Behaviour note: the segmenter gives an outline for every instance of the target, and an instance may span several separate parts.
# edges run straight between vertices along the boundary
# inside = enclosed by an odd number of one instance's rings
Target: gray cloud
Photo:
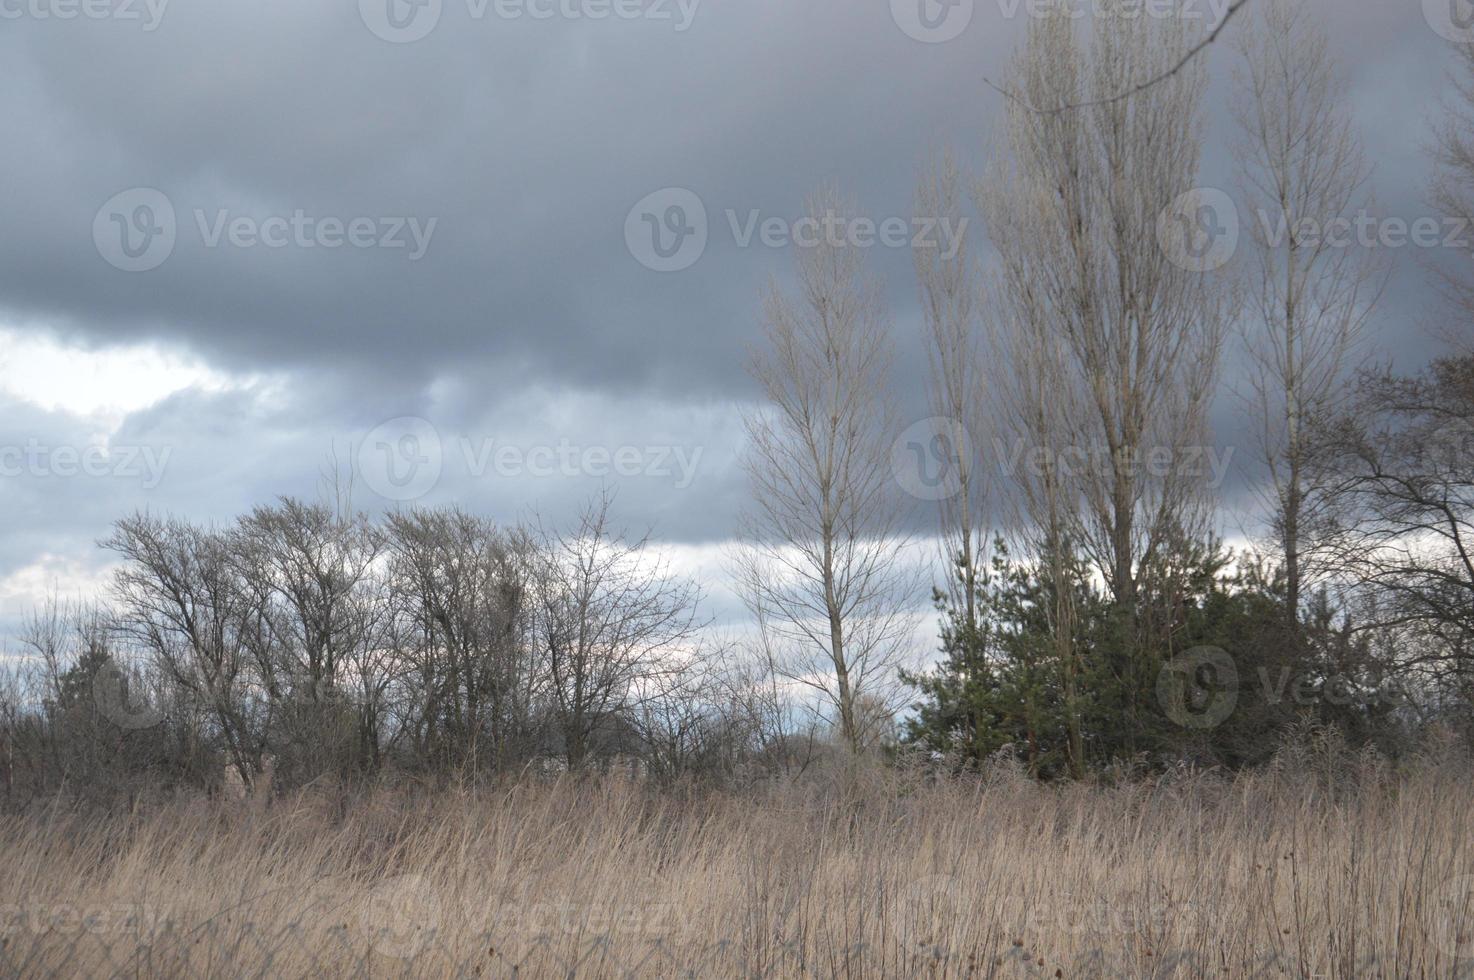
[[[909,214],[918,162],[944,142],[979,164],[1002,105],[981,79],[1000,79],[1025,23],[980,0],[965,32],[944,44],[921,44],[899,29],[886,0],[705,0],[686,31],[654,19],[473,19],[465,0],[444,0],[439,23],[422,41],[395,45],[372,34],[354,2],[174,2],[153,32],[125,20],[9,19],[1,27],[4,193],[0,213],[0,321],[90,346],[148,340],[190,349],[219,370],[274,378],[271,390],[183,391],[129,418],[112,440],[172,446],[168,477],[151,491],[121,480],[10,479],[0,577],[56,552],[82,553],[118,513],[143,505],[219,520],[279,493],[313,494],[326,461],[387,419],[429,418],[444,441],[444,472],[426,501],[457,501],[511,519],[535,509],[556,517],[605,481],[618,484],[624,519],[678,541],[715,542],[729,535],[744,486],[731,458],[741,438],[734,403],[754,397],[742,361],[758,334],[760,290],[791,266],[788,250],[737,245],[725,212],[794,218],[815,185],[833,179],[876,218]],[[1416,8],[1371,0],[1317,0],[1346,71],[1346,93],[1366,140],[1380,209],[1411,218],[1424,214],[1425,141],[1449,58]],[[657,477],[518,478],[464,472],[461,440],[517,447],[702,447],[698,474],[686,488]],[[222,211],[259,229],[271,216],[321,219],[436,219],[424,256],[382,247],[207,247],[194,212],[213,224]],[[710,241],[698,262],[680,273],[652,273],[625,248],[625,220],[633,203],[666,186],[692,189],[708,210]],[[176,243],[152,271],[126,273],[103,261],[92,236],[99,206],[132,187],[158,188],[177,212]],[[1413,368],[1437,349],[1425,333],[1438,317],[1419,256],[1403,250],[1376,326],[1379,350]],[[900,382],[911,418],[923,417],[915,289],[907,250],[877,248],[873,257],[898,324]],[[1205,184],[1232,189],[1231,47],[1213,49]],[[4,407],[5,441],[81,439],[83,422],[16,403]],[[1220,441],[1248,456],[1248,438],[1228,396],[1216,413]],[[1253,476],[1227,488],[1238,503]]]

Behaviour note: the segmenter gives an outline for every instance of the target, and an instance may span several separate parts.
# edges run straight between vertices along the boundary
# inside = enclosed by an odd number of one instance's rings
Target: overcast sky
[[[743,359],[759,335],[761,288],[792,269],[792,246],[746,229],[769,218],[796,219],[806,194],[832,180],[876,222],[909,217],[919,163],[943,144],[978,163],[1003,109],[983,79],[1003,80],[1029,6],[1006,0],[734,0],[264,0],[0,0],[0,181],[0,522],[0,637],[48,589],[82,595],[102,581],[109,558],[94,546],[113,519],[140,506],[218,522],[283,493],[315,497],[325,470],[356,471],[356,501],[365,508],[454,501],[509,522],[536,512],[556,522],[603,482],[617,489],[619,521],[668,541],[689,565],[715,577],[745,491],[736,465],[742,404],[755,396]],[[1426,142],[1451,61],[1438,0],[1307,0],[1322,15],[1345,76],[1344,96],[1365,141],[1378,211],[1410,220],[1425,216]],[[1408,370],[1431,357],[1439,312],[1419,250],[1402,248],[1374,328],[1375,350]],[[912,418],[923,417],[916,290],[909,251],[893,242],[871,248],[896,325],[899,382]],[[1207,161],[1198,183],[1233,192],[1233,49],[1226,39],[1211,50]],[[1216,414],[1219,443],[1239,446],[1235,401],[1225,396]],[[1191,0],[1190,9],[1209,22],[1222,0]]]

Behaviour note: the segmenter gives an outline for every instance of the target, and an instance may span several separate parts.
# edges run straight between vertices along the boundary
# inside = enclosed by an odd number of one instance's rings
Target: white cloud
[[[64,601],[91,601],[102,597],[111,578],[112,564],[96,562],[96,553],[85,556],[95,560],[90,563],[75,555],[42,553],[32,562],[0,578],[0,624],[9,624],[13,627],[52,596]]]
[[[126,415],[149,407],[175,393],[191,387],[216,392],[241,384],[190,357],[153,344],[92,348],[63,343],[45,334],[0,327],[0,391],[49,411],[59,411],[97,421],[111,431]]]

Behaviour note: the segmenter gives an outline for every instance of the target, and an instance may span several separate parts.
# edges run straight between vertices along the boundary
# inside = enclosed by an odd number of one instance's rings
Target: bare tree
[[[6,804],[10,803],[16,796],[17,786],[19,772],[37,761],[41,753],[36,747],[40,743],[34,717],[28,709],[27,684],[23,668],[12,660],[0,665],[0,783],[4,789]]]
[[[1458,44],[1454,48],[1458,66],[1450,79],[1448,98],[1444,105],[1444,119],[1436,126],[1433,153],[1436,172],[1431,189],[1432,204],[1450,218],[1461,223],[1465,229],[1474,228],[1474,44]],[[1474,353],[1474,347],[1468,335],[1467,324],[1474,315],[1474,280],[1469,277],[1466,262],[1447,270],[1439,270],[1457,325],[1450,332],[1453,345],[1466,353]],[[1460,258],[1467,258],[1467,250],[1460,250]]]
[[[999,250],[989,318],[989,347],[992,363],[1000,367],[990,379],[985,399],[991,410],[995,457],[1004,463],[1013,490],[1005,498],[1014,554],[1035,561],[1050,582],[1053,602],[1046,611],[1053,654],[1064,700],[1071,772],[1078,777],[1084,774],[1084,747],[1080,713],[1082,665],[1076,637],[1076,531],[1082,518],[1080,473],[1069,465],[1077,436],[1070,421],[1081,417],[1081,401],[1060,334],[1052,328],[1035,278],[1037,253],[1022,247]],[[1008,205],[1012,181],[996,170],[979,190],[995,236],[1009,242],[1033,231],[1021,212]]]
[[[60,783],[94,784],[108,777],[107,770],[119,761],[123,732],[105,720],[93,696],[93,676],[110,662],[104,614],[98,608],[73,604],[51,596],[26,618],[19,637],[23,655],[32,663],[31,680],[35,692],[41,696],[47,723],[41,731],[47,759]]]
[[[745,543],[735,557],[742,596],[767,631],[766,642],[780,650],[773,660],[787,676],[815,691],[832,710],[845,744],[858,751],[867,739],[855,704],[867,692],[888,701],[896,697],[896,675],[910,627],[906,616],[914,587],[904,564],[904,542],[888,453],[895,420],[888,390],[892,343],[876,284],[864,276],[861,251],[826,237],[816,245],[799,250],[797,299],[772,286],[765,305],[768,350],[754,356],[750,367],[769,403],[745,416],[749,442],[744,462],[753,490],[753,507],[745,516]],[[808,201],[808,217],[817,222],[847,218],[853,208],[829,189]]]
[[[1075,435],[1068,455],[1052,463],[1075,479],[1085,507],[1074,534],[1124,609],[1134,604],[1139,578],[1184,527],[1203,521],[1203,472],[1183,462],[1186,449],[1204,444],[1206,408],[1216,381],[1224,317],[1209,277],[1182,267],[1157,241],[1158,221],[1195,179],[1201,150],[1199,106],[1205,76],[1193,66],[1125,100],[1107,102],[1076,112],[1043,115],[1011,104],[1006,125],[1012,168],[1000,168],[983,201],[995,244],[1004,257],[1023,328],[1046,332],[1051,340],[1036,358],[1039,371],[1062,373],[1040,379],[1051,397],[1059,392],[1058,422]],[[1103,6],[1088,50],[1077,43],[1069,17],[1050,17],[1035,23],[1016,67],[1023,91],[1046,102],[1073,101],[1093,93],[1108,93],[1177,61],[1187,42],[1181,22],[1129,16],[1115,0]],[[1147,454],[1165,455],[1174,465],[1146,467]]]
[[[532,580],[533,621],[553,716],[569,768],[582,767],[597,749],[596,739],[633,725],[631,718],[646,695],[660,688],[659,676],[676,672],[683,657],[689,657],[701,624],[696,619],[700,588],[672,573],[667,561],[647,552],[648,539],[628,540],[610,526],[610,497],[605,495],[587,506],[573,531],[543,533]]]
[[[1014,66],[1022,98],[1008,102],[1004,149],[978,193],[998,258],[989,292],[995,416],[1015,444],[998,446],[1008,465],[1027,554],[1037,556],[1054,592],[1051,627],[1070,733],[1071,768],[1083,772],[1078,679],[1083,671],[1074,635],[1077,554],[1097,568],[1125,624],[1138,626],[1138,595],[1143,578],[1170,575],[1172,553],[1207,524],[1206,473],[1194,462],[1207,444],[1206,411],[1216,383],[1224,319],[1217,290],[1208,278],[1187,267],[1158,243],[1158,222],[1193,184],[1201,150],[1199,106],[1204,85],[1203,69],[1182,59],[1190,44],[1181,22],[1131,16],[1122,2],[1107,2],[1099,9],[1089,45],[1081,44],[1069,16],[1036,20]],[[1135,699],[1153,666],[1139,651],[1117,655],[1107,669]],[[1034,112],[1041,105],[1078,105],[1070,112]]]
[[[253,653],[264,688],[282,708],[278,722],[288,742],[295,746],[298,766],[349,765],[353,753],[368,767],[377,762],[375,727],[376,683],[363,664],[374,658],[381,642],[383,611],[372,569],[383,547],[381,535],[362,517],[325,504],[308,504],[287,497],[274,506],[260,506],[239,521],[229,537],[230,555],[254,604],[264,610],[260,631],[241,636]]]
[[[755,658],[738,652],[738,646],[720,647],[722,655],[715,670],[717,703],[732,756],[732,768],[787,774],[804,770],[814,759],[818,748],[817,729],[804,721],[805,711],[792,695],[789,685],[774,665],[771,648],[765,648],[763,655]],[[772,630],[759,630],[759,641],[772,638]]]
[[[180,692],[186,705],[206,728],[192,736],[219,736],[226,758],[248,784],[259,774],[276,704],[258,688],[243,634],[266,631],[265,610],[248,599],[224,535],[175,519],[161,519],[141,513],[117,522],[112,535],[102,543],[125,560],[114,579],[119,631],[142,649]]]
[[[1343,526],[1342,560],[1357,590],[1373,598],[1376,626],[1397,630],[1402,641],[1401,665],[1456,684],[1465,697],[1474,691],[1474,355],[1440,359],[1418,376],[1400,377],[1387,372],[1362,372],[1355,405],[1329,442],[1337,477],[1334,492]]]
[[[1083,504],[1086,458],[1077,425],[1089,412],[1089,387],[1078,371],[1052,305],[1060,301],[1058,287],[1050,289],[1049,268],[1056,254],[1037,226],[1039,211],[1016,197],[1028,176],[1019,173],[1020,161],[1006,157],[996,161],[977,190],[994,242],[1001,242],[991,274],[987,323],[991,371],[985,395],[992,419],[994,455],[1003,468],[1012,490],[1005,497],[1014,553],[1037,563],[1050,584],[1053,600],[1046,611],[1053,657],[1063,697],[1071,771],[1077,778],[1085,772],[1080,680],[1084,668],[1077,638],[1076,596],[1080,529],[1085,518]]]
[[[1215,26],[1209,33],[1186,50],[1176,61],[1143,80],[1137,81],[1117,91],[1092,96],[1084,100],[1059,104],[1035,105],[1020,94],[992,83],[985,78],[984,83],[1029,111],[1046,114],[1066,113],[1130,99],[1152,87],[1169,81],[1185,70],[1219,38],[1236,15],[1249,5],[1250,0],[1232,0]]]
[[[1250,222],[1258,267],[1250,282],[1259,317],[1246,323],[1248,349],[1253,360],[1249,399],[1258,425],[1262,459],[1267,468],[1273,532],[1284,569],[1287,611],[1291,629],[1297,632],[1303,592],[1320,575],[1326,499],[1324,476],[1315,472],[1314,432],[1338,411],[1360,334],[1380,290],[1377,254],[1345,237],[1357,215],[1368,206],[1361,189],[1368,174],[1357,139],[1339,97],[1340,88],[1325,36],[1309,12],[1289,0],[1264,0],[1258,21],[1241,37],[1243,98],[1237,102],[1241,135],[1238,156],[1246,198],[1255,213]]]
[[[987,473],[980,464],[979,446],[988,431],[983,363],[978,320],[979,294],[977,272],[966,244],[963,182],[954,158],[948,152],[922,178],[916,196],[916,214],[934,220],[946,220],[959,231],[959,247],[949,254],[931,245],[913,250],[925,321],[930,405],[935,417],[946,420],[948,431],[940,433],[939,462],[955,480],[949,482],[950,493],[939,502],[943,556],[948,597],[971,631],[978,628],[976,596],[979,569],[988,541],[986,523]]]
[[[649,671],[637,684],[636,703],[627,714],[640,739],[648,772],[668,781],[699,773],[714,775],[730,772],[734,746],[728,744],[734,732],[724,716],[719,666],[725,661],[725,649],[702,644],[690,651],[672,651],[659,670]]]
[[[422,753],[456,762],[503,761],[528,734],[535,671],[528,642],[531,610],[532,545],[520,532],[503,532],[490,521],[454,508],[396,514],[388,518],[390,577],[394,604],[403,621],[398,631],[399,667],[406,671],[415,696],[411,723]]]

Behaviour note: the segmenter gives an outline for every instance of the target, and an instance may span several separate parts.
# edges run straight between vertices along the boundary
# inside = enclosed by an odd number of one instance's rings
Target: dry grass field
[[[1324,764],[1310,758],[1295,766],[1234,779],[1186,775],[1106,787],[1036,785],[1005,770],[971,781],[937,784],[876,772],[728,793],[673,793],[614,778],[347,797],[305,792],[256,808],[200,799],[105,818],[45,808],[4,822],[0,837],[4,975],[266,977],[376,976],[585,977],[1448,977],[1474,974],[1469,874],[1474,871],[1474,789],[1465,763],[1426,764],[1396,775],[1377,763]]]

